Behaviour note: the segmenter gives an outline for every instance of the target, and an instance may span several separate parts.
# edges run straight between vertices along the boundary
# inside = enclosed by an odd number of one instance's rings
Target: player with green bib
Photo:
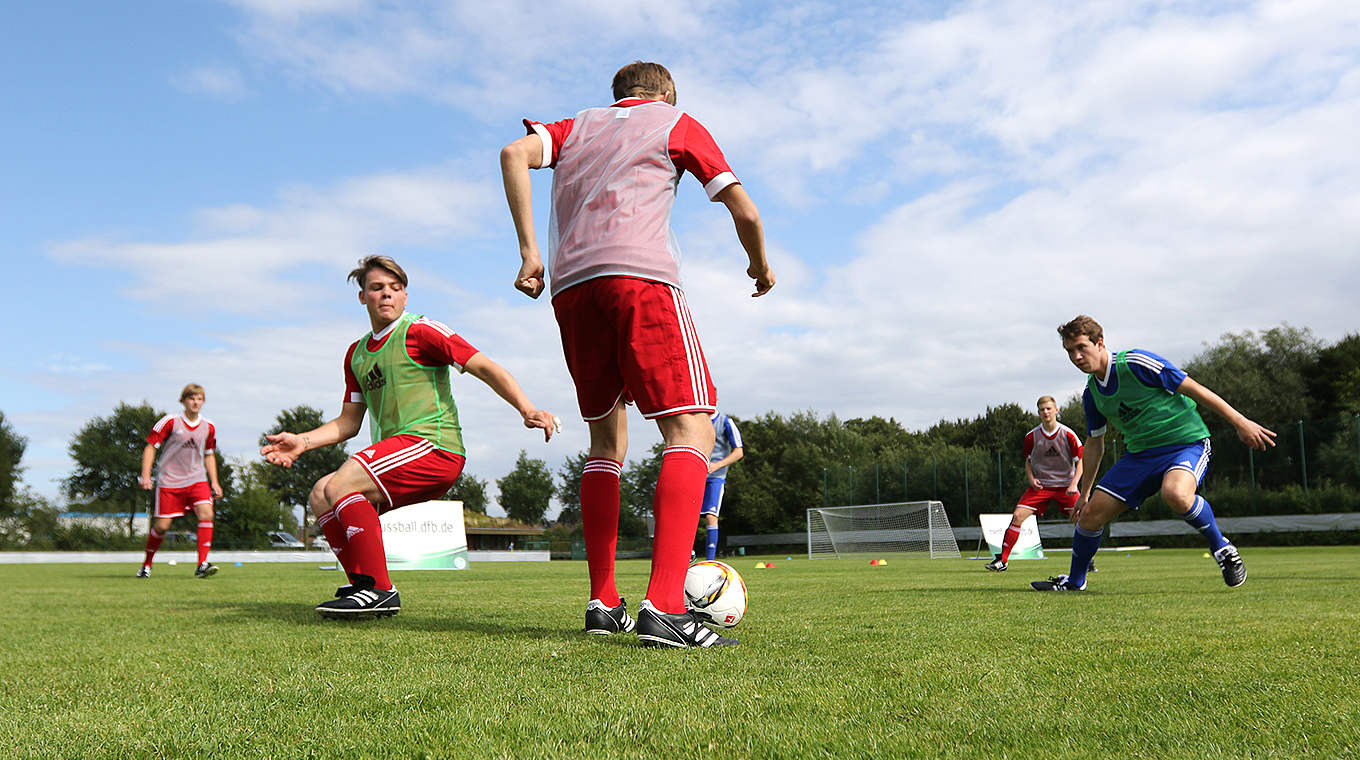
[[[357,435],[367,411],[373,444],[352,456],[336,471],[321,478],[312,489],[308,503],[350,582],[315,609],[325,616],[339,618],[396,614],[401,602],[388,574],[379,515],[392,509],[439,498],[453,486],[463,469],[465,451],[450,382],[450,367],[475,376],[518,410],[526,427],[543,429],[546,442],[559,427],[556,416],[534,407],[511,374],[486,357],[443,323],[405,312],[407,276],[392,258],[367,256],[348,277],[360,286],[359,300],[368,310],[372,331],[349,346],[344,365],[346,392],[339,417],[303,434],[284,432],[269,436],[261,452],[270,463],[288,468],[304,451],[338,443]]]
[[[1084,314],[1057,328],[1072,364],[1089,375],[1083,399],[1088,435],[1082,454],[1083,480],[1073,517],[1075,527],[1070,573],[1030,584],[1037,591],[1084,591],[1088,564],[1100,546],[1103,526],[1128,509],[1134,509],[1155,492],[1189,524],[1206,537],[1227,585],[1234,588],[1246,582],[1246,568],[1236,548],[1221,534],[1208,501],[1197,494],[1211,456],[1209,431],[1196,409],[1200,404],[1229,419],[1243,443],[1259,451],[1273,445],[1275,433],[1248,419],[1213,392],[1155,353],[1134,349],[1111,354],[1104,344],[1102,326]],[[1128,450],[1092,489],[1104,450],[1104,437],[1108,424],[1114,424],[1123,434]]]

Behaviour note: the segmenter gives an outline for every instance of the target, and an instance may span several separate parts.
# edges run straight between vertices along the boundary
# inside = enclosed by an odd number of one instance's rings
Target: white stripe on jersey
[[[455,334],[453,330],[446,325],[438,321],[425,317],[420,317],[414,321],[414,324],[426,325],[434,329],[445,337],[449,337]]]
[[[419,443],[413,444],[378,459],[371,463],[371,470],[376,474],[381,474],[400,467],[424,456],[432,451],[435,447],[432,442],[422,439]]]
[[[706,406],[711,404],[708,394],[708,382],[697,335],[683,292],[677,288],[671,287],[672,293],[685,343],[687,360],[696,404]]]
[[[1165,365],[1149,356],[1131,351],[1125,354],[1126,362],[1139,365],[1147,368],[1159,374],[1161,373]]]

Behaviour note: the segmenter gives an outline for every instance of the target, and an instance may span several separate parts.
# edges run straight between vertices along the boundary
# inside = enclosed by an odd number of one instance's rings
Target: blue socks
[[[1209,542],[1211,551],[1217,551],[1230,543],[1222,534],[1218,527],[1212,510],[1208,502],[1201,496],[1197,495],[1191,509],[1182,516],[1185,521],[1201,533]]]
[[[1087,570],[1101,543],[1102,537],[1102,529],[1088,530],[1077,526],[1074,532],[1072,546],[1072,557],[1068,583],[1075,587],[1080,587],[1086,583]]]
[[[715,559],[718,540],[718,536],[719,530],[717,526],[706,527],[706,559],[711,560]]]

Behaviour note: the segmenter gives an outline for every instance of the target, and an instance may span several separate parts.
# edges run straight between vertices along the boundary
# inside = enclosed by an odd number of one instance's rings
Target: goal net
[[[807,510],[808,559],[838,558],[842,555],[895,552],[928,553],[930,558],[961,556],[941,501],[920,501],[891,504],[812,508]]]

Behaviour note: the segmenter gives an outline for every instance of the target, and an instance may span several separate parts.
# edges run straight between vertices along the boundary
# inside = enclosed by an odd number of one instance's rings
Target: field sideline
[[[394,574],[405,609],[393,619],[359,622],[321,620],[310,608],[332,592],[342,576],[307,565],[247,564],[205,581],[192,579],[192,565],[157,566],[151,581],[134,581],[135,565],[0,565],[0,580],[11,595],[0,628],[0,750],[6,758],[245,758],[638,757],[642,758],[917,757],[1035,758],[1092,757],[1354,757],[1360,735],[1360,547],[1247,548],[1248,582],[1230,590],[1202,549],[1099,554],[1099,570],[1083,595],[1028,592],[1027,581],[1066,571],[1066,556],[1012,563],[1006,574],[986,574],[979,561],[890,558],[885,568],[862,561],[749,556],[730,560],[745,577],[753,603],[730,651],[644,651],[632,635],[590,640],[580,633],[587,583],[584,563],[482,564],[460,572],[411,571]],[[646,561],[620,562],[620,584],[634,611],[646,581]],[[754,570],[757,559],[776,562],[772,570]]]

